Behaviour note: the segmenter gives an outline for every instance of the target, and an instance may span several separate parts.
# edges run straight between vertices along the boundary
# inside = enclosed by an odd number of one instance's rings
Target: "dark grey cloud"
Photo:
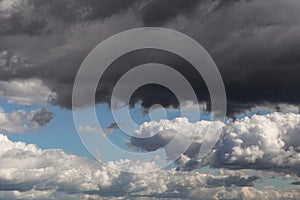
[[[43,107],[33,112],[33,115],[31,121],[32,123],[36,123],[40,126],[43,126],[51,121],[54,116],[54,113],[50,111],[49,111],[45,108]]]
[[[100,42],[111,35],[130,28],[145,26],[161,26],[174,29],[187,34],[195,39],[205,47],[211,55],[219,68],[224,81],[228,97],[229,113],[238,112],[266,102],[279,103],[299,104],[300,100],[299,86],[300,32],[300,4],[298,0],[285,1],[281,0],[260,0],[244,1],[230,0],[182,1],[159,0],[147,1],[95,0],[81,1],[38,1],[26,0],[15,6],[9,11],[0,11],[0,22],[1,26],[0,37],[0,80],[5,81],[15,79],[26,79],[33,78],[42,79],[47,86],[57,93],[57,98],[52,103],[63,107],[70,108],[72,87],[76,73],[81,63],[90,50]],[[199,100],[210,100],[205,84],[201,78],[186,61],[169,53],[151,50],[139,52],[134,52],[119,59],[110,67],[103,78],[97,94],[97,102],[108,102],[113,87],[119,77],[135,65],[151,62],[158,62],[170,65],[185,75],[197,93]],[[132,99],[132,103],[142,100],[143,106],[148,107],[155,103],[159,103],[165,106],[179,105],[172,93],[161,87],[152,85],[138,89]]]
[[[293,185],[300,185],[300,182],[299,181],[295,181],[295,182],[290,183]]]
[[[117,123],[113,122],[115,123],[111,123],[107,128],[112,129],[114,129],[118,127]]]
[[[2,26],[0,33],[1,35],[5,35],[26,34],[30,35],[51,34],[54,30],[52,29],[65,29],[77,23],[85,21],[87,22],[91,22],[95,20],[103,20],[119,12],[127,9],[134,4],[137,0],[130,0],[126,1],[118,0],[91,0],[83,1],[75,0],[51,1],[43,0],[39,1],[31,0],[26,0],[19,3],[15,4],[7,16],[0,18],[0,22]]]
[[[162,25],[171,20],[175,18],[181,14],[186,14],[189,12],[193,12],[194,10],[201,1],[199,0],[181,1],[183,0],[163,0],[165,1],[153,0],[155,1],[151,1],[141,9],[143,23],[147,26],[157,26]]]
[[[164,1],[156,0],[149,1],[141,10],[142,15],[142,19],[145,26],[161,26],[173,20],[182,15],[187,16],[191,18],[195,17],[194,14],[199,11],[198,9],[200,5],[204,7],[210,4],[214,4],[211,8],[210,12],[215,11],[224,7],[231,6],[235,3],[241,0],[192,0],[188,1],[176,0],[162,0]],[[205,13],[207,13],[207,10],[199,10]]]

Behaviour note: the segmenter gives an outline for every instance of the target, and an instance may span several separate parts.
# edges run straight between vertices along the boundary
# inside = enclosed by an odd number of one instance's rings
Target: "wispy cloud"
[[[100,127],[94,126],[79,126],[79,130],[77,131],[84,133],[93,133],[102,134],[100,135],[105,134],[109,134],[113,132],[117,127],[117,124],[115,123],[110,124],[108,127],[107,127],[103,129],[98,128]]]

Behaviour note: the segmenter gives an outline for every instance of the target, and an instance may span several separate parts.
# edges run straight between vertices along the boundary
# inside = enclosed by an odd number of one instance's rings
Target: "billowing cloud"
[[[275,112],[267,115],[254,115],[251,117],[245,117],[240,120],[230,120],[223,124],[219,122],[200,121],[195,123],[191,123],[185,118],[179,118],[172,120],[162,120],[159,122],[145,122],[136,133],[137,136],[150,137],[145,139],[141,138],[131,138],[131,145],[147,151],[152,151],[163,147],[171,141],[176,134],[183,134],[187,137],[192,137],[194,133],[196,136],[191,146],[177,162],[183,164],[183,170],[188,170],[202,166],[221,167],[233,169],[259,169],[297,174],[299,177],[300,157],[300,139],[299,141],[300,128],[299,124],[300,120],[300,115],[291,113],[284,114]],[[209,128],[215,128],[222,129],[222,136],[211,154],[207,158],[201,159],[197,159],[200,148],[203,142],[203,139]],[[170,158],[175,153],[166,148],[166,153]],[[179,149],[183,141],[177,141]]]
[[[48,87],[43,84],[41,80],[32,79],[30,80],[16,80],[5,82],[7,81],[0,81],[0,97],[6,99],[7,99],[8,103],[21,105],[30,106],[37,104],[43,104],[47,103],[49,99],[55,98],[56,96],[55,92],[52,92]]]
[[[10,133],[22,133],[30,131],[34,131],[38,129],[39,127],[43,126],[49,122],[50,122],[54,115],[52,112],[48,111],[43,107],[42,108],[28,112],[27,112],[23,110],[13,111],[8,113],[3,110],[3,108],[0,108],[0,128],[1,132]]]
[[[229,102],[229,114],[270,102],[271,104],[282,103],[293,105],[299,105],[300,97],[298,90],[299,80],[298,76],[299,70],[299,27],[300,18],[299,14],[300,4],[298,0],[275,0],[271,2],[267,0],[240,1],[232,0],[213,0],[181,2],[181,1],[115,1],[103,0],[73,1],[63,0],[58,2],[41,1],[37,2],[29,0],[18,3],[6,11],[1,11],[0,18],[1,27],[0,36],[0,75],[0,81],[12,81],[18,79],[39,79],[58,95],[53,104],[69,108],[71,107],[71,92],[76,73],[81,63],[90,50],[106,38],[121,31],[132,28],[153,25],[159,25],[180,31],[192,37],[202,44],[212,56],[219,68],[224,81]],[[169,65],[181,72],[192,84],[200,101],[209,101],[209,94],[201,76],[196,74],[194,69],[184,60],[170,53],[152,50],[145,50],[133,52],[120,58],[112,64],[103,78],[96,97],[97,102],[108,102],[113,87],[117,80],[128,70],[137,65],[152,62],[157,62]],[[163,88],[159,88],[155,85],[150,85],[139,90],[132,99],[133,103],[142,101],[142,105],[147,108],[158,103],[166,107],[171,106],[177,107],[178,103],[171,92]],[[273,11],[278,10],[281,14]]]
[[[183,137],[179,137],[176,142],[176,149],[169,145],[166,149],[167,154],[169,158],[174,158],[174,156],[179,154],[185,146],[187,141],[193,141],[190,147],[186,153],[191,156],[195,156],[199,153],[200,147],[202,143],[207,131],[210,126],[214,126],[219,129],[223,127],[223,123],[219,122],[201,121],[194,123],[190,123],[187,118],[177,118],[170,121],[166,119],[158,122],[154,121],[146,122],[141,125],[139,130],[135,131],[135,137],[131,137],[130,145],[136,147],[149,151],[153,151],[165,146],[178,134],[184,135],[186,139],[182,141]]]
[[[296,199],[299,195],[299,191],[291,189],[287,189],[277,190],[271,187],[259,190],[251,187],[258,177],[253,176],[224,174],[217,175],[207,174],[203,174],[196,172],[180,172],[173,170],[160,170],[155,173],[139,174],[131,174],[114,170],[112,167],[119,164],[123,164],[127,162],[129,167],[141,167],[149,169],[154,166],[150,162],[139,165],[130,165],[131,162],[139,162],[137,161],[128,161],[124,160],[116,163],[103,164],[93,161],[87,161],[86,159],[71,155],[57,149],[42,150],[31,144],[28,145],[21,142],[12,142],[6,136],[0,135],[1,148],[0,149],[0,199],[48,199],[52,198],[59,199],[75,199],[84,198],[89,199],[118,198],[139,198],[143,197],[154,198],[186,198],[223,199],[227,198],[232,199],[242,198],[257,199],[268,197],[274,199]]]

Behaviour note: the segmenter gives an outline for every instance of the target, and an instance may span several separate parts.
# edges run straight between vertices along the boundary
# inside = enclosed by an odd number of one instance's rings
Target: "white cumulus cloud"
[[[183,172],[172,170],[160,170],[155,173],[137,174],[133,174],[117,171],[110,167],[127,162],[134,162],[125,160],[115,163],[103,164],[68,154],[58,149],[41,150],[34,145],[21,142],[12,142],[5,135],[0,135],[0,199],[105,199],[128,198],[135,199],[143,197],[150,198],[186,198],[223,199],[227,198],[236,199],[240,198],[255,199],[260,199],[266,197],[273,199],[296,199],[300,194],[297,190],[277,190],[274,188],[270,188],[259,190],[251,187],[258,177],[252,176],[225,174],[216,175],[196,172]],[[148,168],[153,167],[151,163],[146,163],[141,167]]]
[[[200,121],[195,123],[191,123],[185,118],[179,118],[172,120],[162,120],[159,122],[149,122],[145,123],[136,131],[136,135],[140,135],[144,137],[148,136],[150,138],[132,138],[130,144],[143,150],[152,151],[163,147],[171,141],[176,133],[183,134],[190,138],[192,134],[196,134],[193,144],[178,161],[181,163],[185,163],[183,168],[188,170],[206,165],[214,167],[220,167],[237,169],[242,168],[261,169],[300,174],[300,115],[292,113],[274,113],[266,115],[254,115],[251,117],[245,117],[240,120],[233,121],[231,120],[225,123],[218,122]],[[203,141],[204,136],[210,126],[215,127],[222,128],[222,134],[219,141],[210,155],[204,159],[197,159],[198,153]],[[166,148],[166,152],[171,158],[173,153]],[[179,146],[186,141],[178,141]]]
[[[37,104],[42,104],[46,103],[49,99],[50,98],[56,98],[56,94],[50,90],[47,86],[45,86],[41,80],[35,79],[31,79],[27,80],[20,80],[4,81],[0,81],[0,98],[2,98],[7,99],[8,103],[13,104],[17,104],[21,105],[30,106]]]

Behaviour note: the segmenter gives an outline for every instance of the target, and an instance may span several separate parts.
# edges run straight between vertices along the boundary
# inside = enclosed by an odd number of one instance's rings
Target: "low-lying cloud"
[[[32,144],[26,144],[22,142],[12,142],[6,136],[0,135],[1,148],[0,151],[0,199],[80,199],[127,198],[186,198],[223,199],[227,198],[232,199],[244,198],[259,199],[267,197],[271,199],[295,199],[300,195],[298,190],[290,189],[276,189],[271,187],[259,190],[252,187],[254,183],[259,177],[247,175],[224,173],[216,175],[194,172],[181,172],[173,170],[160,170],[155,173],[139,174],[131,174],[112,169],[113,166],[127,163],[128,167],[140,167],[150,169],[154,167],[152,162],[144,163],[146,162],[132,164],[140,161],[133,161],[125,160],[113,163],[103,164],[68,154],[58,149],[41,150]]]

